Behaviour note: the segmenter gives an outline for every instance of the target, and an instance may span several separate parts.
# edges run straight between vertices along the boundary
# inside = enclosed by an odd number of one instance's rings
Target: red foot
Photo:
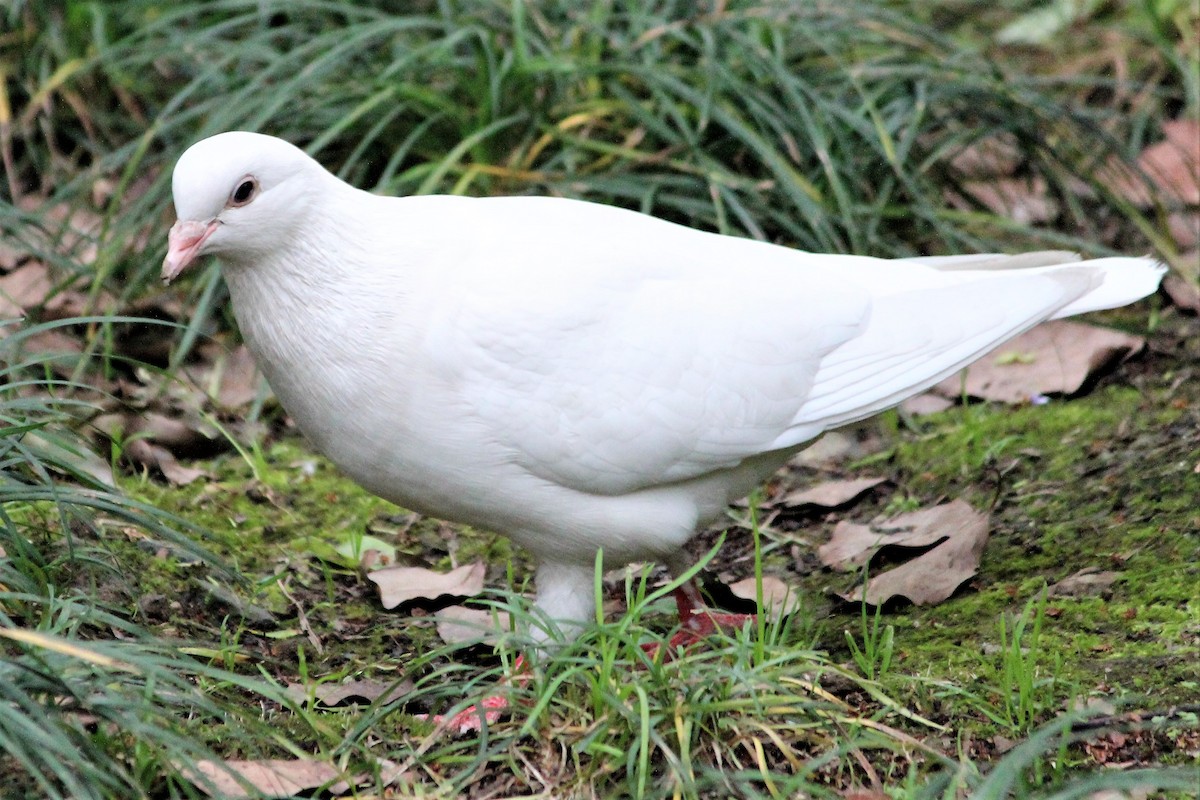
[[[674,594],[679,612],[682,629],[668,641],[669,651],[700,642],[717,631],[727,632],[737,630],[756,619],[755,615],[729,613],[713,611],[707,608],[694,585],[688,583],[675,590]],[[644,651],[653,656],[657,654],[659,646],[655,643],[643,645]]]
[[[430,721],[462,734],[481,730],[484,720],[490,725],[498,722],[511,706],[506,695],[497,694],[486,697],[477,704],[472,705],[452,716],[421,714],[414,715],[418,719]],[[520,685],[530,681],[530,675],[523,656],[519,655],[513,665],[513,670],[508,679],[500,681],[501,686],[510,680],[515,684]]]
[[[484,719],[489,725],[497,723],[509,707],[509,702],[506,696],[500,695],[492,695],[485,698],[477,705],[472,705],[452,716],[420,714],[414,715],[419,719],[432,721],[440,727],[445,727],[462,734],[481,730]]]

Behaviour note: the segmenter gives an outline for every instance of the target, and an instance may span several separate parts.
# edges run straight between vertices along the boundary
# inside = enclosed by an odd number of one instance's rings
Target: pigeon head
[[[331,175],[300,149],[276,137],[247,132],[228,132],[209,137],[191,146],[178,161],[173,172],[172,189],[178,220],[168,233],[168,252],[162,266],[162,277],[167,284],[201,256],[215,254],[229,261],[252,261],[256,256],[285,246],[305,221],[309,206]]]

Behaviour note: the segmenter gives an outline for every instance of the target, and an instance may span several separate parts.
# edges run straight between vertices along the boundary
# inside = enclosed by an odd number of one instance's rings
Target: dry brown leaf
[[[100,434],[108,439],[123,442],[132,439],[141,439],[168,450],[174,455],[180,457],[209,457],[232,447],[227,439],[200,421],[181,418],[151,411],[103,414],[92,420],[92,426]],[[133,458],[138,461],[144,453],[135,453]]]
[[[0,278],[0,319],[20,318],[35,308],[40,308],[42,312],[39,316],[44,321],[60,319],[91,313],[101,313],[112,310],[115,306],[115,301],[111,295],[105,292],[99,293],[93,302],[86,292],[87,280],[85,276],[79,275],[68,281],[66,286],[60,286],[61,281],[53,276],[48,266],[40,261],[30,261]]]
[[[986,178],[1011,175],[1015,172],[1020,160],[1020,148],[1011,134],[1001,133],[980,139],[970,144],[954,155],[951,161],[952,166],[965,176],[971,178]]]
[[[481,561],[461,566],[447,573],[441,573],[419,567],[391,567],[373,571],[366,576],[377,585],[380,593],[381,604],[388,610],[404,603],[420,600],[432,601],[445,596],[471,597],[481,593],[486,567]]]
[[[332,764],[306,759],[275,759],[271,760],[228,760],[221,762],[206,760],[197,761],[193,767],[184,767],[180,769],[182,775],[210,797],[227,798],[244,798],[258,796],[244,788],[235,775],[239,776],[268,798],[290,798],[300,793],[321,787],[337,779],[341,774]]]
[[[144,438],[135,438],[124,443],[122,452],[123,456],[136,463],[158,469],[171,484],[178,486],[186,485],[207,474],[203,469],[188,467],[181,464],[169,450]]]
[[[1104,594],[1122,574],[1114,571],[1103,571],[1095,567],[1088,567],[1078,571],[1048,588],[1048,596],[1072,597],[1086,597]]]
[[[375,762],[378,767],[378,783],[374,774],[370,773],[358,773],[349,780],[343,780],[333,784],[329,787],[329,791],[338,797],[349,794],[353,788],[361,789],[374,786],[387,787],[396,785],[402,782],[409,785],[412,781],[412,777],[409,773],[408,762],[398,763],[389,759],[379,759]],[[363,797],[373,797],[376,795],[364,794]],[[386,797],[393,797],[389,792]]]
[[[455,605],[438,610],[435,615],[437,622],[436,629],[440,638],[449,645],[472,641],[480,641],[488,645],[496,644],[502,634],[510,631],[510,617],[509,613],[483,608],[472,608],[459,605]]]
[[[1191,210],[1172,213],[1168,217],[1168,229],[1176,245],[1182,249],[1196,248],[1200,243],[1200,210]]]
[[[1200,285],[1181,277],[1174,275],[1167,275],[1163,281],[1163,288],[1172,301],[1178,308],[1190,311],[1194,313],[1200,313]],[[1196,256],[1200,259],[1200,250]]]
[[[29,195],[20,199],[18,204],[22,209],[35,215],[49,233],[49,237],[43,237],[42,245],[48,247],[84,266],[91,266],[98,253],[96,237],[103,225],[103,217],[94,210],[65,203],[48,203],[45,198]]]
[[[901,410],[909,415],[922,416],[941,412],[953,406],[953,402],[936,394],[929,392],[923,393],[906,399],[901,405]]]
[[[1037,396],[1054,393],[1071,394],[1079,390],[1090,375],[1141,350],[1146,342],[1140,337],[1114,330],[1063,320],[1057,320],[1042,324],[989,352],[967,368],[965,392],[973,397],[1010,403],[1028,402]],[[934,391],[948,398],[960,398],[964,387],[960,374],[938,383]]]
[[[885,477],[872,477],[856,479],[827,481],[809,488],[788,493],[779,503],[788,507],[815,506],[825,508],[837,508],[848,504],[859,498],[871,489],[887,481]]]
[[[60,437],[60,432],[52,425],[49,429],[27,431],[22,438],[24,445],[34,448],[51,457],[49,466],[56,471],[73,471],[77,474],[89,476],[94,480],[109,487],[116,488],[116,484],[111,463],[80,441],[73,441],[73,436]],[[68,469],[63,470],[59,465]]]
[[[262,380],[261,376],[247,346],[241,345],[214,362],[213,369],[215,373],[217,387],[214,398],[220,407],[231,410],[248,405],[257,398]]]
[[[201,362],[185,366],[183,371],[190,383],[224,410],[234,410],[250,404],[257,398],[262,380],[249,349],[242,344],[230,350],[217,343],[212,343],[199,349]]]
[[[887,547],[928,548],[941,542],[947,537],[943,523],[943,509],[959,506],[974,513],[964,501],[956,501],[948,506],[939,506],[920,510],[901,515],[882,523],[869,525],[843,520],[835,527],[829,542],[817,549],[822,564],[839,571],[853,571],[860,568],[870,560],[878,550]]]
[[[940,542],[922,554],[899,566],[871,577],[866,586],[839,595],[845,600],[880,605],[899,595],[918,605],[937,603],[949,598],[964,582],[976,574],[981,556],[988,537],[988,517],[977,512],[964,501],[956,500],[950,503],[901,515],[874,530],[875,550],[885,544],[919,546]],[[865,535],[861,531],[852,533],[860,542]],[[843,544],[840,549],[844,551],[851,549]]]
[[[1035,177],[1029,180],[1006,178],[968,182],[963,185],[963,189],[978,202],[995,214],[1006,217],[1023,224],[1047,222],[1058,214],[1058,205],[1048,194],[1046,182],[1043,178]],[[969,208],[970,204],[963,202],[961,198],[950,197],[952,203],[961,208]]]
[[[1166,139],[1146,148],[1139,157],[1138,164],[1161,190],[1191,205],[1200,204],[1200,120],[1181,118],[1163,124],[1163,129]]]
[[[27,309],[34,307],[44,301],[52,287],[47,267],[44,263],[31,261],[0,278],[0,318],[5,319],[19,318],[24,316]]]
[[[1155,788],[1153,784],[1145,786],[1136,786],[1123,790],[1107,789],[1103,789],[1090,793],[1086,800],[1147,800],[1153,793]]]
[[[136,435],[147,439],[176,453],[206,452],[211,450],[211,438],[201,431],[193,424],[183,419],[154,412],[146,412],[126,419],[125,435],[130,436]]]
[[[1113,191],[1141,208],[1154,204],[1156,191],[1162,193],[1166,202],[1177,201],[1193,205],[1200,204],[1200,121],[1181,118],[1163,124],[1164,139],[1145,148],[1137,159],[1137,172],[1116,159],[1111,160],[1098,176],[1106,182]]]
[[[295,700],[306,702],[310,695],[323,705],[330,707],[361,703],[371,703],[377,700],[386,704],[402,698],[411,693],[414,687],[412,681],[389,682],[370,679],[362,679],[343,683],[321,683],[311,687],[289,682],[286,687],[286,693]]]
[[[26,246],[18,246],[16,240],[5,237],[0,237],[0,272],[10,272],[31,257]]]
[[[776,620],[795,610],[801,599],[798,588],[791,585],[779,578],[772,576],[763,576],[762,582],[763,604],[769,619]],[[736,597],[753,602],[757,602],[757,591],[755,578],[750,577],[731,584],[727,587]]]
[[[50,328],[22,338],[0,338],[0,362],[10,362],[14,363],[35,355],[44,360],[58,377],[67,378],[72,377],[83,349],[82,341],[58,328]],[[109,388],[98,376],[92,380],[93,385],[102,390]],[[14,352],[7,352],[9,346],[15,342]]]
[[[885,446],[884,440],[877,435],[866,433],[865,429],[846,428],[846,429],[827,432],[810,445],[798,452],[789,463],[795,466],[826,469],[851,460],[860,459],[881,451]]]

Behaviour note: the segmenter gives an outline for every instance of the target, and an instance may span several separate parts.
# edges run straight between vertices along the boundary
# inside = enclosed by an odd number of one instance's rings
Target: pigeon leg
[[[708,608],[695,584],[689,580],[673,592],[677,605],[682,629],[668,640],[668,650],[672,651],[685,646],[703,641],[707,637],[719,631],[730,632],[741,628],[748,622],[756,621],[756,616],[752,614],[742,614],[714,611]],[[643,645],[644,650],[652,656],[657,653],[659,646],[653,643]]]
[[[432,721],[439,726],[463,734],[480,730],[485,720],[490,725],[499,721],[507,712],[511,705],[507,693],[497,692],[484,698],[479,702],[451,716],[422,714],[414,715],[419,719]],[[502,689],[505,684],[522,685],[528,682],[531,676],[523,655],[519,655],[514,663],[512,672],[508,679],[501,680],[499,685]]]

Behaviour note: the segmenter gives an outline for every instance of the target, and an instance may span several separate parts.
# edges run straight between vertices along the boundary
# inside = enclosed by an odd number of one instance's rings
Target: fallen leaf
[[[1194,248],[1200,245],[1200,210],[1192,210],[1172,213],[1168,217],[1168,229],[1175,243],[1180,249]]]
[[[15,240],[6,236],[0,238],[0,271],[7,273],[12,271],[19,265],[27,261],[30,257],[27,247],[22,246]]]
[[[864,435],[864,429],[851,429],[827,432],[813,443],[796,454],[790,463],[795,466],[818,468],[827,468],[837,464],[856,459],[860,459],[884,450],[885,444],[881,436]]]
[[[973,397],[1010,403],[1028,402],[1036,396],[1057,393],[1070,395],[1078,390],[1090,375],[1141,350],[1145,343],[1143,338],[1118,331],[1069,321],[1058,320],[1042,324],[989,352],[967,368],[964,392]],[[962,376],[956,374],[940,383],[932,389],[946,398],[959,398],[964,390]]]
[[[1100,4],[1102,0],[1052,0],[1046,2],[1035,4],[1032,9],[1019,14],[1000,29],[995,35],[996,41],[1007,44],[1042,45],[1060,40],[1068,27],[1088,17]]]
[[[70,335],[60,328],[51,328],[29,335],[9,336],[0,340],[0,361],[11,363],[18,363],[25,359],[37,358],[41,362],[45,364],[58,376],[64,378],[72,378],[83,352],[83,343],[76,337]],[[95,381],[96,386],[101,386],[100,381]],[[0,297],[0,305],[4,301]]]
[[[180,773],[210,797],[227,798],[247,798],[261,795],[271,798],[289,798],[303,792],[321,787],[337,779],[341,774],[332,764],[306,759],[276,759],[272,760],[228,760],[224,761],[200,760],[191,767],[181,767]],[[238,777],[255,788],[257,793],[247,790]]]
[[[241,345],[228,354],[217,366],[218,378],[218,387],[215,398],[219,406],[226,409],[236,409],[250,404],[257,398],[264,381],[247,346]]]
[[[240,618],[246,622],[259,626],[272,626],[276,621],[275,615],[269,610],[241,596],[230,588],[212,579],[194,578],[191,584],[204,593],[209,600],[225,609],[231,610]]]
[[[1078,571],[1048,588],[1048,596],[1083,597],[1102,595],[1122,574],[1114,571],[1103,571],[1095,567],[1088,567]]]
[[[435,600],[445,596],[471,597],[481,593],[486,567],[482,562],[475,562],[444,573],[416,567],[391,567],[373,571],[366,576],[378,586],[382,605],[387,609],[418,600]]]
[[[922,416],[941,412],[954,406],[953,402],[941,396],[928,392],[923,393],[909,398],[902,402],[900,407],[903,412],[916,416]]]
[[[1112,190],[1137,206],[1146,207],[1155,203],[1157,192],[1165,195],[1164,200],[1193,205],[1200,204],[1200,121],[1184,118],[1163,123],[1163,139],[1145,148],[1136,161],[1136,172],[1117,159],[1112,159],[1097,176],[1106,182]]]
[[[28,309],[33,307],[44,301],[52,286],[46,265],[40,262],[30,261],[0,278],[0,319],[22,318]]]
[[[183,466],[168,449],[142,438],[135,438],[125,442],[121,452],[124,457],[141,465],[158,469],[171,484],[178,486],[186,485],[207,474],[203,469]]]
[[[1018,744],[1018,741],[999,735],[994,735],[991,740],[994,748],[995,755],[1001,755],[1009,751]]]
[[[52,429],[47,431],[27,431],[22,438],[23,444],[48,457],[45,462],[53,468],[59,469],[60,465],[66,471],[89,476],[99,483],[116,489],[111,463],[86,447],[84,443],[72,435],[64,435]]]
[[[1174,275],[1169,275],[1164,278],[1162,287],[1176,307],[1195,313],[1200,313],[1200,285],[1181,277]],[[1200,251],[1196,255],[1200,260]]]
[[[863,566],[883,547],[903,547],[915,549],[926,549],[942,542],[948,537],[944,509],[951,509],[956,512],[961,511],[964,517],[975,512],[962,500],[947,505],[923,509],[898,516],[883,523],[867,525],[844,520],[835,527],[829,542],[817,549],[822,564],[839,571],[852,571]]]
[[[871,577],[866,586],[839,595],[845,600],[880,605],[897,596],[903,597],[917,605],[937,603],[947,599],[967,580],[976,574],[981,556],[988,537],[988,518],[963,501],[957,500],[950,503],[898,516],[888,523],[888,528],[904,528],[900,531],[876,533],[876,540],[890,535],[892,544],[910,545],[915,541],[940,543],[904,564]]]
[[[370,679],[362,679],[341,683],[320,683],[310,687],[295,683],[288,683],[285,690],[289,697],[305,703],[311,697],[325,706],[331,707],[379,701],[384,704],[400,699],[411,693],[414,687],[412,681],[382,681]]]
[[[408,762],[399,763],[385,758],[375,762],[378,768],[378,780],[374,773],[358,773],[349,780],[343,780],[333,784],[329,787],[329,791],[338,797],[349,794],[353,788],[360,788],[371,787],[384,788],[403,783],[408,784],[412,783],[412,778],[409,772]],[[375,795],[363,794],[362,797],[374,797]],[[385,796],[391,797],[390,793]]]
[[[260,391],[266,393],[265,384],[248,348],[241,344],[230,351],[216,342],[200,349],[201,363],[186,366],[183,371],[190,381],[223,410],[235,410],[248,405],[258,398]]]
[[[93,209],[67,203],[50,203],[44,198],[28,194],[17,203],[19,207],[35,216],[40,221],[39,232],[44,231],[45,235],[41,237],[43,246],[51,248],[56,252],[85,267],[90,267],[98,254],[97,236],[103,225],[103,217]]]
[[[995,214],[1025,224],[1046,222],[1053,219],[1058,213],[1058,204],[1049,196],[1045,180],[1039,176],[1029,179],[1006,178],[972,181],[963,184],[963,190],[976,201]],[[950,201],[959,208],[970,209],[973,204],[951,195]]]
[[[64,281],[56,279],[47,265],[39,261],[29,261],[18,268],[0,278],[0,319],[19,318],[35,308],[40,308],[42,312],[39,316],[44,321],[61,319],[91,313],[102,313],[115,308],[115,301],[109,293],[101,292],[93,299],[87,293],[87,278],[82,275],[74,276]]]
[[[1180,118],[1164,123],[1163,129],[1166,139],[1146,148],[1138,158],[1138,165],[1154,182],[1158,188],[1191,205],[1200,204],[1200,120]]]
[[[1136,786],[1122,790],[1104,789],[1096,791],[1087,796],[1087,800],[1147,800],[1151,795],[1155,788],[1153,784],[1145,786]]]
[[[210,457],[231,448],[230,443],[214,429],[197,419],[186,419],[151,411],[103,414],[92,420],[92,426],[97,433],[110,440],[120,442],[127,448],[131,441],[144,440],[158,447],[167,449],[173,456],[190,457]],[[136,453],[130,457],[138,461],[143,453]],[[153,462],[146,462],[153,466],[158,466]]]
[[[440,638],[448,644],[454,644],[477,641],[490,645],[497,644],[500,636],[511,629],[510,614],[485,608],[472,608],[459,605],[455,605],[438,610],[435,614],[437,621],[436,629]]]
[[[825,508],[837,508],[848,504],[857,499],[873,488],[887,481],[887,478],[879,477],[857,479],[828,481],[806,489],[791,492],[780,501],[782,505],[792,508],[806,506],[815,506]]]
[[[795,610],[801,599],[799,589],[774,576],[763,576],[762,581],[763,605],[770,620],[777,620]],[[753,603],[757,601],[756,579],[752,577],[728,585],[731,592],[738,597]]]
[[[1016,171],[1021,158],[1020,148],[1012,134],[1002,133],[982,138],[969,144],[951,158],[951,165],[966,177],[973,178],[986,178],[1011,175]]]

